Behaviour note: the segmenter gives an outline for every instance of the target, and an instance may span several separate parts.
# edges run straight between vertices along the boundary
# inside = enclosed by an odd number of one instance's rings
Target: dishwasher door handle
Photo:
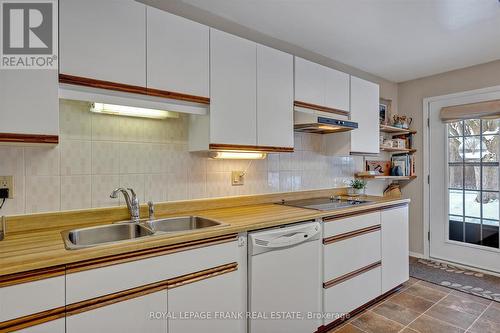
[[[265,247],[271,248],[284,247],[295,245],[306,241],[310,238],[309,237],[308,233],[302,232],[296,232],[288,234],[282,235],[271,240],[268,243]]]

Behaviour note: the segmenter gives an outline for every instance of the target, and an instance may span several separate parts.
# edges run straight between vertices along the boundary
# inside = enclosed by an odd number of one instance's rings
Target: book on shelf
[[[396,167],[399,166],[401,170],[402,174],[402,176],[414,176],[416,172],[415,169],[415,155],[411,154],[394,154],[391,158],[391,163],[392,167]]]

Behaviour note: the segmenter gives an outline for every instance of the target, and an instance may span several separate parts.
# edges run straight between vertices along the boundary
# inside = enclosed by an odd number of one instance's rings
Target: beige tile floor
[[[478,333],[500,333],[500,303],[474,296],[419,280],[411,278],[401,290],[350,319],[342,325],[330,331],[329,333],[394,333],[398,332],[407,333],[459,333],[463,332]]]

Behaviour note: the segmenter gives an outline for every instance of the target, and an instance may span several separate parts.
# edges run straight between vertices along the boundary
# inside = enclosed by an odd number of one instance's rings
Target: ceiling
[[[500,2],[496,0],[179,0],[191,7],[197,8],[274,38],[300,47],[395,82],[400,82],[500,59]]]

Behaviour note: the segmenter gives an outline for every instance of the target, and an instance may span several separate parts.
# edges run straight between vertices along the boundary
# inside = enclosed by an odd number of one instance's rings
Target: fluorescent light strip
[[[215,152],[210,152],[210,157],[214,159],[265,159],[267,155],[266,153],[260,152],[255,152],[235,151],[219,151]]]
[[[156,119],[177,118],[179,117],[178,113],[170,111],[144,108],[134,107],[121,105],[98,103],[92,103],[90,110],[91,112],[109,114],[125,116],[136,117],[151,118]]]

